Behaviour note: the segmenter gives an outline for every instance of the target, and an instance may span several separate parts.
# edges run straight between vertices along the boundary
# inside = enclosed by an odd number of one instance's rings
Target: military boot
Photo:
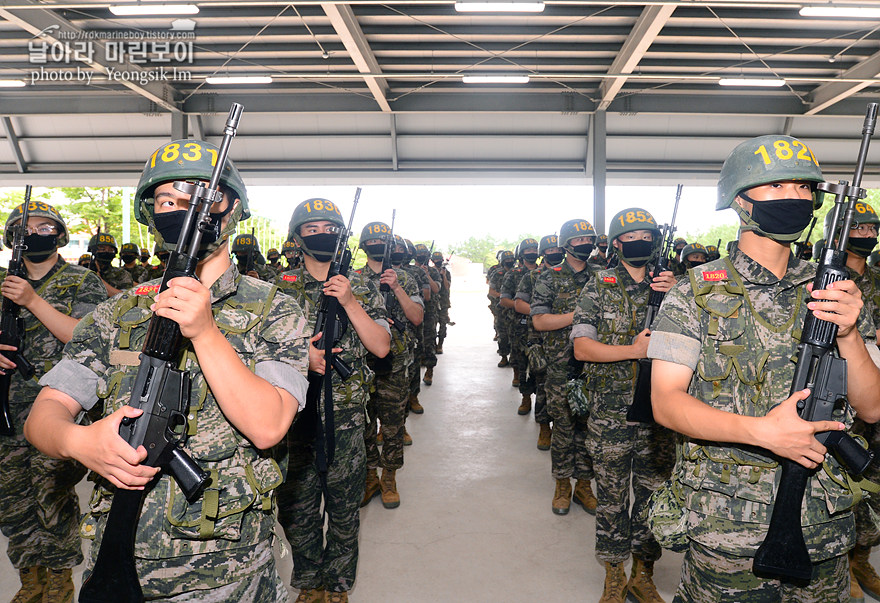
[[[498,367],[503,368],[509,366],[509,363],[507,355],[502,355],[500,360],[497,365]]]
[[[304,589],[300,591],[295,603],[324,603],[325,599],[325,592],[324,588],[318,588],[314,589]]]
[[[381,497],[383,506],[387,509],[397,508],[400,504],[400,497],[397,490],[395,476],[396,470],[383,469],[380,481]]]
[[[573,497],[574,502],[580,505],[588,514],[595,515],[597,506],[597,500],[592,491],[589,480],[577,479],[574,490]]]
[[[626,580],[626,574],[623,563],[616,564],[605,562],[605,566],[606,574],[603,593],[599,603],[625,603],[627,587]]]
[[[630,579],[626,586],[628,592],[634,599],[640,603],[664,603],[657,590],[652,578],[654,565],[654,561],[644,561],[634,556]]]
[[[537,442],[537,449],[545,451],[550,450],[551,444],[552,429],[549,423],[540,423],[540,430]]]
[[[349,600],[347,591],[326,591],[325,596],[326,597],[322,600],[326,603],[348,603]]]
[[[46,568],[42,567],[35,566],[19,569],[21,588],[13,598],[10,603],[41,603],[47,579]]]
[[[864,603],[865,598],[864,596],[864,592],[861,588],[853,572],[852,559],[850,554],[849,576],[850,578],[850,599],[849,603]]]
[[[424,375],[423,380],[426,385],[432,385],[433,377],[433,367],[427,367]]]
[[[48,569],[46,586],[43,593],[42,603],[70,603],[73,601],[74,589],[72,578],[72,570],[68,568],[66,569]]]
[[[528,415],[531,410],[531,395],[527,394],[522,394],[522,400],[521,405],[517,408],[518,415]]]
[[[561,515],[568,514],[570,508],[572,493],[572,486],[569,478],[556,479],[556,486],[554,496],[552,502],[552,510],[554,514]]]
[[[384,442],[384,439],[381,430],[377,433],[376,440],[377,447],[378,446],[382,446]]]
[[[406,446],[410,446],[413,444],[413,440],[406,430],[405,426],[401,429],[403,429],[403,445]]]
[[[442,355],[443,353],[443,342],[441,339],[436,346],[435,349],[435,354],[438,355]]]
[[[409,398],[409,403],[410,411],[415,414],[424,414],[424,409],[418,399],[417,394],[411,394]]]
[[[869,559],[871,547],[858,546],[850,552],[850,562],[852,573],[863,591],[876,600],[880,600],[880,577],[870,563]]]
[[[362,507],[366,506],[379,492],[380,488],[378,473],[376,468],[368,468],[365,483],[365,491],[363,499],[360,505]]]
[[[514,370],[513,378],[511,383],[512,387],[519,387],[520,383],[520,373],[519,369],[515,367]]]

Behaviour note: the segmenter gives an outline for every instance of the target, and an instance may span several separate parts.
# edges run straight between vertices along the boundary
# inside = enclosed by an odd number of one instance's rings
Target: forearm
[[[70,341],[74,329],[80,320],[64,314],[53,307],[41,297],[35,296],[34,301],[29,304],[27,308],[55,337],[63,343]]]
[[[250,371],[220,331],[214,326],[202,336],[192,341],[196,355],[200,360],[200,368],[226,419],[259,449],[267,449],[281,441],[292,423],[297,407],[294,398],[288,393],[275,387]]]
[[[514,299],[514,308],[516,312],[522,314],[526,315],[530,315],[530,304],[521,299]]]
[[[48,388],[43,388],[35,400],[24,426],[24,434],[28,441],[44,454],[52,458],[63,459],[78,458],[70,443],[77,440],[78,432],[84,428],[75,423],[75,417],[65,405],[53,395],[55,390]]]
[[[104,285],[108,295],[108,297],[111,297],[121,292],[121,290],[114,287],[102,278],[102,282]]]
[[[357,300],[353,298],[353,301],[347,306],[343,307],[352,325],[365,348],[376,356],[382,358],[386,356],[390,350],[390,335],[383,326],[379,324],[369,316]]]
[[[838,338],[837,343],[840,354],[847,362],[847,399],[860,418],[869,424],[880,420],[880,371],[869,354],[864,341],[854,329],[848,337]]]
[[[394,291],[395,296],[399,303],[407,319],[411,323],[415,326],[419,326],[422,322],[424,317],[424,310],[422,306],[412,300],[412,298],[406,294],[402,287],[398,286]]]
[[[433,294],[439,293],[441,287],[440,284],[430,279],[430,276],[429,278],[430,286]]]
[[[514,308],[514,300],[510,298],[506,297],[500,297],[499,299],[499,303],[502,307],[511,309]]]
[[[602,343],[588,337],[578,337],[574,339],[573,351],[574,349],[574,357],[578,360],[599,363],[606,363],[637,359],[640,357],[635,351],[635,346],[629,345],[610,345]]]
[[[565,314],[539,314],[532,316],[534,328],[538,331],[551,331],[565,328],[571,325],[574,312],[570,312]]]

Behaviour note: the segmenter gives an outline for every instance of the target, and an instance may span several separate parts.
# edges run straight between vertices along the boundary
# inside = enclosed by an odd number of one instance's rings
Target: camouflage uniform
[[[672,432],[655,423],[627,423],[626,415],[633,399],[637,367],[635,359],[611,363],[585,363],[582,379],[591,402],[588,423],[588,447],[593,459],[596,478],[598,505],[596,519],[596,554],[601,561],[616,564],[626,561],[631,555],[648,563],[660,558],[661,550],[645,521],[644,512],[651,494],[668,478],[672,466],[673,444]],[[640,282],[635,281],[622,264],[615,268],[599,271],[585,286],[578,299],[570,339],[586,337],[608,345],[630,345],[645,323],[650,286],[650,275]],[[630,483],[635,497],[630,511]]]
[[[409,371],[419,369],[413,365],[413,333],[415,328],[407,319],[393,292],[389,292],[385,297],[386,314],[396,323],[391,329],[391,351],[393,355],[390,367],[379,370],[380,365],[370,362],[376,375],[374,383],[375,389],[370,396],[367,407],[369,422],[366,432],[366,450],[367,468],[400,469],[403,465],[403,428],[405,420],[405,408],[410,392]],[[415,303],[424,306],[417,288],[417,283],[403,270],[395,269],[399,284]],[[381,274],[375,272],[367,265],[357,272],[378,288]],[[383,446],[380,454],[377,442],[378,422],[381,422]]]
[[[566,387],[572,355],[572,345],[569,339],[571,326],[544,333],[544,350],[547,356],[548,365],[545,386],[548,412],[553,422],[551,450],[552,476],[558,480],[574,477],[580,480],[590,481],[594,478],[593,463],[586,444],[587,426],[586,417],[573,417],[567,400]],[[575,273],[567,261],[563,261],[560,265],[546,269],[538,275],[534,285],[530,307],[532,318],[541,314],[566,314],[575,310],[578,295],[593,273],[587,268]]]
[[[100,277],[110,285],[110,286],[123,291],[134,286],[134,281],[129,271],[123,268],[116,267],[112,265],[106,268],[102,268],[100,272]]]
[[[498,323],[497,312],[499,308],[498,303],[498,299],[492,296],[487,293],[487,298],[489,301],[489,306],[488,306],[493,317],[493,328],[495,331],[495,340],[499,342],[499,355],[500,353],[500,334],[498,330]],[[489,267],[486,273],[486,283],[491,287],[491,282],[496,272],[502,269],[501,263],[497,263]]]
[[[355,580],[358,555],[359,507],[364,491],[366,460],[364,433],[366,404],[373,381],[373,373],[367,365],[367,353],[354,328],[349,324],[339,344],[343,351],[339,355],[355,372],[343,383],[335,374],[333,380],[333,399],[335,430],[335,458],[326,475],[325,509],[328,523],[324,545],[324,517],[321,506],[322,494],[321,476],[318,471],[314,443],[314,430],[308,427],[298,428],[296,421],[289,435],[290,460],[287,479],[278,490],[279,521],[291,546],[294,568],[291,584],[300,589],[326,589],[332,591],[350,591]],[[303,267],[282,273],[276,282],[281,291],[293,297],[303,308],[310,326],[314,326],[324,283],[316,279]],[[353,271],[349,276],[353,293],[370,317],[387,327],[383,302],[376,286]],[[321,413],[321,426],[325,424],[323,397],[318,405]]]
[[[147,490],[137,527],[135,556],[140,582],[147,600],[181,596],[187,600],[287,601],[287,591],[276,570],[271,550],[275,523],[274,491],[283,480],[284,446],[259,451],[227,421],[208,386],[191,346],[186,346],[182,364],[192,378],[192,399],[185,450],[204,470],[212,472],[212,484],[194,504],[188,504],[172,476],[163,472]],[[103,401],[105,417],[128,402],[140,363],[138,359],[152,314],[149,308],[159,288],[158,280],[108,299],[80,321],[60,363],[39,382],[71,395],[87,410]],[[245,364],[276,387],[283,387],[302,404],[305,399],[307,362],[306,322],[301,307],[269,285],[239,274],[231,265],[210,288],[215,322]],[[96,485],[82,529],[83,537],[93,538],[89,566],[95,563],[114,490],[105,479],[96,477]],[[212,513],[205,507],[211,499],[220,511]]]
[[[410,395],[417,396],[420,391],[420,368],[423,362],[423,347],[422,343],[424,332],[421,326],[413,327],[415,337],[412,342],[413,350],[413,368],[409,371]],[[399,267],[405,272],[412,277],[417,284],[419,298],[423,307],[427,306],[427,302],[425,302],[423,296],[425,291],[430,289],[425,273],[419,268],[411,264],[406,264]],[[406,411],[407,417],[409,412],[409,406],[408,405]]]
[[[535,396],[534,411],[535,422],[548,425],[551,421],[547,408],[545,386],[546,370],[530,374],[534,377]],[[540,274],[550,268],[547,264],[541,264],[540,266],[524,275],[517,286],[515,299],[519,299],[531,304],[534,285]],[[531,316],[527,320],[527,348],[534,346],[543,346],[543,333],[534,329]]]
[[[523,396],[530,396],[536,392],[535,376],[528,371],[527,347],[528,341],[528,316],[519,313],[513,308],[504,308],[508,316],[510,348],[511,350],[510,363],[514,368],[519,376],[519,393]],[[502,299],[515,300],[518,287],[523,278],[527,277],[529,270],[526,266],[522,265],[509,270],[505,275],[499,290]]]
[[[663,527],[662,506],[655,504],[651,511],[655,533],[688,548],[682,571],[683,579],[676,600],[709,601],[712,595],[742,601],[751,591],[770,592],[776,601],[781,592],[797,592],[802,601],[824,601],[849,598],[845,554],[854,544],[853,493],[845,486],[848,480],[834,456],[828,454],[823,468],[813,474],[806,490],[801,518],[805,541],[814,565],[814,579],[806,588],[780,587],[778,581],[756,579],[751,572],[751,559],[765,538],[779,482],[780,466],[776,458],[753,446],[682,439],[672,478],[655,496],[670,499],[672,483],[681,493],[682,528]],[[806,285],[814,279],[816,265],[790,257],[786,273],[780,280],[733,245],[730,256],[695,268],[667,294],[653,327],[648,357],[681,364],[695,371],[688,393],[715,408],[747,416],[762,416],[787,397],[793,379],[798,340],[794,338],[808,311]],[[864,310],[857,326],[869,347],[876,345],[874,326]],[[852,412],[840,419],[851,426]]]
[[[438,336],[438,346],[442,347],[442,345],[447,335],[447,328],[450,320],[449,311],[451,304],[451,293],[452,275],[449,269],[442,266],[438,270],[441,275],[441,279],[445,275],[448,286],[443,286],[440,292],[440,302],[438,328],[437,332]]]
[[[41,376],[60,360],[63,344],[25,308],[20,309],[25,322],[24,354],[37,370],[33,379],[25,381],[17,371],[11,373],[9,392],[10,414],[17,435],[6,437],[0,436],[0,529],[9,540],[7,553],[14,568],[40,566],[58,569],[71,568],[82,562],[81,544],[79,537],[79,501],[74,488],[86,473],[86,469],[76,461],[55,459],[45,456],[25,440],[22,430],[34,400],[41,389],[37,382]],[[60,256],[50,271],[38,281],[27,279],[35,292],[57,310],[75,318],[81,318],[107,298],[104,286],[93,272],[81,267],[69,265]],[[0,279],[6,278],[6,270],[1,270]]]
[[[499,298],[491,298],[491,302],[494,308],[493,313],[495,320],[495,330],[498,336],[498,354],[506,358],[510,353],[510,347],[508,319],[508,313],[505,308],[501,307],[499,302]],[[489,282],[490,289],[500,292],[503,280],[508,270],[499,264],[499,268],[491,275]]]
[[[437,269],[427,264],[421,266],[417,264],[416,268],[425,272],[425,268],[430,279],[440,285],[442,289],[435,293],[432,289],[430,297],[425,303],[425,313],[422,325],[423,335],[421,342],[421,365],[430,368],[436,366],[437,362],[436,350],[437,330],[440,308],[440,302],[443,289],[441,277]]]
[[[122,265],[122,269],[127,271],[131,277],[134,285],[145,280],[147,269],[140,265],[139,263],[135,262],[132,267],[129,268]]]

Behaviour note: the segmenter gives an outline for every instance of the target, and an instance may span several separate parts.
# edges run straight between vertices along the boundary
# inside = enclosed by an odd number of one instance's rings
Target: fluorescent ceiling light
[[[529,82],[529,75],[466,75],[462,77],[462,82],[466,84],[486,84],[493,83],[516,84],[524,84]]]
[[[470,1],[455,2],[455,9],[459,12],[544,12],[544,2],[510,2]]]
[[[806,17],[826,17],[857,18],[880,19],[880,8],[872,8],[852,6],[807,6],[800,9],[799,14]]]
[[[6,80],[0,79],[0,88],[24,87],[26,84],[26,82],[22,80]]]
[[[718,83],[723,86],[748,86],[771,87],[782,87],[785,83],[785,79],[754,78],[721,78]]]
[[[186,4],[140,3],[138,4],[112,5],[108,8],[115,16],[141,16],[164,15],[190,15],[199,13],[199,7],[194,4]]]
[[[215,85],[236,84],[269,84],[273,81],[271,76],[225,76],[221,77],[215,76],[205,78],[207,84]]]

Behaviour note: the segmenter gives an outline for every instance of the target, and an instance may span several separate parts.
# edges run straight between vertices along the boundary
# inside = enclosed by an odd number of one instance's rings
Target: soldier
[[[451,306],[451,287],[452,275],[450,271],[447,267],[442,252],[433,252],[431,260],[435,269],[440,273],[442,281],[440,296],[440,304],[438,326],[438,338],[435,352],[438,356],[444,352],[442,346],[447,334],[447,326],[453,326],[454,323],[450,323],[449,314],[449,310]]]
[[[371,222],[363,228],[360,238],[360,247],[367,253],[367,264],[357,272],[378,287],[387,283],[389,290],[382,293],[388,320],[392,323],[390,356],[381,359],[369,354],[368,361],[376,376],[367,406],[367,415],[370,420],[365,435],[367,463],[367,473],[362,508],[380,491],[384,508],[397,508],[401,502],[396,483],[396,473],[404,464],[403,439],[406,406],[410,391],[409,370],[419,371],[413,360],[413,329],[420,326],[424,316],[424,305],[416,281],[402,269],[382,270],[386,244],[392,247],[391,251],[401,253],[405,250],[405,242],[398,245],[390,237],[390,228],[382,222]],[[381,423],[383,447],[380,455],[377,442],[377,422]],[[376,471],[379,467],[383,468],[381,478]]]
[[[846,264],[850,279],[854,282],[861,292],[866,311],[872,318],[876,329],[880,323],[880,271],[867,265],[867,261],[877,244],[880,219],[871,205],[864,201],[856,201],[854,205],[854,217],[848,238]],[[849,553],[850,561],[851,598],[855,600],[865,597],[862,589],[876,599],[880,596],[880,578],[869,562],[871,548],[880,544],[880,529],[870,517],[880,515],[880,500],[875,496],[869,496],[856,506],[856,547]],[[853,423],[853,431],[863,436],[871,449],[876,449],[880,444],[880,430],[876,424],[867,424],[858,416]],[[880,480],[880,471],[873,462],[865,471],[862,477],[876,483]],[[824,225],[824,234],[826,239],[831,236],[833,212],[828,212]],[[838,233],[843,220],[841,215],[837,225]],[[839,242],[835,239],[835,248]]]
[[[284,271],[280,263],[280,256],[279,251],[275,248],[271,248],[267,251],[266,258],[268,261],[267,267],[274,271],[275,275],[279,274]]]
[[[229,259],[228,238],[239,220],[249,216],[246,191],[236,168],[229,162],[220,179],[222,198],[210,215],[215,228],[203,235],[195,278],[177,277],[159,294],[159,281],[133,289],[100,304],[78,324],[59,364],[40,379],[41,390],[25,426],[25,434],[34,445],[52,457],[75,458],[99,475],[81,531],[92,542],[89,567],[94,566],[115,489],[144,490],[143,502],[136,528],[134,553],[138,578],[146,600],[164,599],[267,602],[288,601],[287,590],[276,569],[272,549],[275,520],[274,489],[283,480],[284,448],[278,445],[305,399],[308,356],[305,319],[300,307],[269,284],[239,275]],[[187,346],[182,366],[192,378],[189,434],[182,448],[213,478],[209,490],[190,505],[169,473],[142,464],[148,454],[142,446],[135,450],[119,435],[120,423],[143,412],[129,405],[132,389],[151,315],[164,316],[178,323]],[[209,179],[218,149],[205,141],[190,140],[165,143],[148,159],[135,194],[135,217],[149,227],[164,250],[177,245],[190,197],[174,187],[175,181]],[[76,425],[76,416],[103,403],[103,418],[89,425]],[[204,513],[212,503],[219,513]]]
[[[414,356],[415,370],[411,371],[410,394],[407,405],[407,416],[410,411],[416,414],[424,414],[424,409],[418,398],[421,381],[420,368],[424,361],[424,347],[423,343],[424,331],[424,321],[422,327],[416,329],[416,338]],[[410,239],[404,239],[406,246],[406,252],[400,260],[400,267],[416,279],[419,284],[419,290],[425,308],[432,296],[432,289],[428,280],[428,275],[418,267],[411,264],[415,256],[415,247]],[[404,427],[404,445],[412,445],[412,440]],[[392,258],[392,264],[396,269],[399,265],[394,262],[396,258]]]
[[[309,325],[314,326],[323,295],[338,298],[340,315],[344,313],[349,323],[339,338],[340,356],[354,371],[345,382],[333,374],[332,417],[326,415],[323,395],[317,400],[312,421],[299,420],[288,436],[290,455],[288,477],[278,490],[279,521],[291,546],[294,566],[291,585],[300,589],[298,603],[326,601],[344,602],[355,581],[358,555],[359,506],[363,498],[366,473],[365,438],[365,410],[374,375],[367,364],[367,351],[382,359],[390,352],[390,334],[383,302],[377,287],[354,271],[347,278],[340,274],[327,278],[340,230],[346,226],[337,206],[329,200],[314,198],[302,202],[293,210],[287,238],[297,241],[304,253],[302,267],[281,274],[276,281],[279,288],[299,302],[306,312]],[[332,465],[321,459],[331,454],[314,435],[328,425],[334,428],[335,449]],[[328,529],[324,535],[325,514]]]
[[[88,268],[92,261],[92,255],[87,253],[81,255],[78,261],[79,266]]]
[[[427,246],[419,243],[415,248],[415,263],[424,272],[431,290],[430,295],[425,303],[425,313],[423,322],[422,355],[421,353],[422,364],[426,369],[423,380],[425,384],[431,386],[433,379],[433,370],[437,363],[436,351],[437,331],[437,325],[439,317],[442,283],[442,279],[438,270],[430,265],[429,261],[431,253]]]
[[[120,253],[120,257],[123,264],[122,268],[129,272],[132,278],[133,283],[140,283],[145,273],[145,269],[138,263],[138,259],[140,251],[136,244],[130,242],[123,245]]]
[[[92,255],[93,260],[90,268],[95,270],[104,283],[109,298],[121,291],[131,287],[135,284],[130,274],[125,269],[112,266],[111,262],[117,255],[117,247],[114,237],[108,233],[97,233],[91,237],[87,249]]]
[[[587,442],[596,476],[596,554],[607,570],[601,603],[624,603],[627,593],[640,602],[662,601],[652,580],[654,563],[661,556],[661,550],[647,525],[643,514],[651,494],[668,478],[673,458],[673,440],[671,431],[653,423],[628,423],[626,416],[634,396],[638,359],[645,357],[650,334],[644,327],[649,293],[653,290],[665,292],[677,281],[670,270],[652,278],[646,267],[661,251],[662,235],[651,213],[638,208],[628,208],[611,218],[609,239],[621,261],[617,267],[599,271],[585,285],[577,301],[571,332],[575,359],[586,361],[582,377],[590,405]],[[633,559],[631,579],[627,583],[624,565],[631,555]],[[685,247],[681,254],[687,262],[689,248]],[[630,487],[635,497],[630,507]]]
[[[509,315],[510,362],[513,366],[514,374],[512,385],[518,388],[521,395],[521,403],[517,411],[521,415],[528,415],[531,410],[531,397],[535,392],[535,376],[528,371],[527,347],[528,341],[528,315],[516,312],[515,307],[515,298],[520,281],[532,270],[537,269],[538,249],[538,241],[532,238],[526,238],[521,241],[518,247],[521,264],[507,271],[501,283],[499,303]]]
[[[585,220],[576,219],[565,222],[560,229],[558,241],[567,255],[561,263],[541,273],[535,282],[531,299],[530,310],[534,328],[544,334],[543,347],[548,363],[545,384],[548,411],[553,423],[551,442],[551,456],[552,474],[556,481],[555,491],[552,502],[552,512],[562,515],[568,514],[572,498],[571,477],[577,478],[573,499],[589,513],[595,513],[596,503],[589,481],[594,477],[593,464],[585,442],[587,432],[586,417],[573,417],[567,400],[566,385],[574,358],[569,336],[578,294],[590,278],[591,272],[586,266],[596,238],[596,233],[591,224]]]
[[[681,253],[682,263],[686,271],[702,264],[706,263],[708,260],[708,249],[699,243],[695,243],[687,244]]]
[[[720,254],[719,247],[715,245],[707,245],[706,248],[707,261],[714,261],[720,258]]]
[[[493,313],[495,320],[495,330],[498,336],[498,352],[501,358],[497,366],[503,368],[510,365],[508,358],[510,351],[509,333],[505,323],[506,315],[500,304],[500,287],[506,272],[514,267],[516,259],[513,252],[505,250],[500,253],[499,269],[495,270],[489,280],[489,291],[490,301],[494,306]]]
[[[145,270],[150,268],[150,260],[151,256],[148,249],[144,248],[141,248],[140,253],[140,261],[142,266]]]
[[[694,269],[667,294],[650,336],[648,356],[653,358],[652,401],[656,421],[683,434],[672,479],[657,491],[651,513],[652,529],[663,545],[686,551],[676,601],[762,600],[849,601],[847,552],[854,546],[853,489],[837,459],[814,437],[816,433],[844,429],[853,415],[845,408],[844,421],[804,422],[797,414],[797,403],[810,395],[807,389],[789,394],[794,374],[799,332],[808,309],[818,318],[838,325],[836,349],[847,360],[848,402],[867,423],[880,419],[878,354],[872,321],[862,309],[861,295],[852,280],[837,281],[827,290],[809,292],[817,267],[793,257],[789,245],[800,237],[823,198],[814,189],[824,179],[812,152],[802,142],[785,135],[768,135],[748,140],[735,148],[724,162],[719,179],[717,209],[733,208],[740,218],[740,236],[727,257]],[[812,579],[806,587],[758,577],[751,570],[756,549],[765,539],[774,501],[778,500],[782,457],[813,470],[804,497],[801,521],[812,564]]]
[[[144,277],[144,282],[158,278],[161,278],[164,274],[168,259],[170,256],[170,252],[163,248],[157,243],[154,248],[154,252],[153,254],[159,261],[159,265],[150,265]]]
[[[236,264],[239,271],[243,274],[262,280],[271,282],[275,279],[276,275],[271,269],[267,267],[259,251],[259,245],[255,237],[251,234],[240,234],[234,238],[231,250],[236,259]]]
[[[285,241],[282,245],[282,254],[285,258],[286,264],[282,269],[282,272],[291,270],[299,266],[301,259],[301,254],[295,241]]]
[[[545,387],[547,363],[547,354],[543,347],[543,333],[534,329],[530,306],[535,283],[540,274],[548,269],[561,263],[565,257],[564,252],[559,246],[556,234],[542,237],[539,243],[538,252],[543,259],[541,265],[527,273],[518,284],[514,303],[514,307],[517,312],[528,316],[528,329],[527,352],[530,372],[535,375],[535,399],[534,412],[535,420],[539,425],[539,433],[537,444],[539,450],[550,450],[552,432],[550,415],[547,409]]]
[[[68,341],[78,320],[106,298],[106,291],[98,277],[91,270],[67,264],[56,251],[70,241],[66,223],[54,207],[42,202],[30,201],[24,256],[27,278],[8,276],[3,269],[2,295],[20,306],[24,325],[23,354],[36,370],[36,378],[24,379],[18,371],[11,373],[8,394],[10,418],[16,434],[0,437],[0,530],[9,539],[7,553],[13,566],[19,570],[22,587],[12,601],[70,601],[73,597],[72,568],[83,561],[79,533],[79,501],[74,488],[86,473],[86,468],[74,461],[49,458],[25,441],[22,430],[34,399],[40,390],[36,380],[61,359],[62,346]],[[11,248],[14,232],[21,223],[23,208],[21,204],[10,213],[4,230],[6,247]],[[0,369],[6,374],[16,364],[0,355]],[[1,350],[15,350],[12,346],[2,345]]]
[[[600,234],[597,238],[596,252],[589,258],[588,263],[593,270],[603,270],[607,267],[608,259],[607,255],[608,241],[608,236],[605,234]]]

